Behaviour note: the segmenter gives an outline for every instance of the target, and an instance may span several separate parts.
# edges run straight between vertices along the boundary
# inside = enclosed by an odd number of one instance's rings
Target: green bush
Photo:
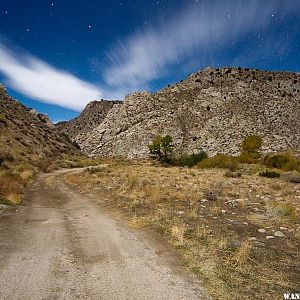
[[[253,164],[258,162],[258,159],[253,157],[254,156],[247,154],[249,153],[241,153],[241,154],[238,158],[239,162],[245,164]]]
[[[262,138],[256,135],[249,135],[242,141],[241,148],[241,152],[240,161],[246,163],[252,163],[253,161],[261,156],[260,151],[263,142]]]
[[[274,171],[266,170],[261,172],[260,171],[259,176],[260,176],[268,178],[276,178],[280,177],[280,174]]]
[[[163,136],[159,135],[157,135],[149,146],[149,149],[151,157],[155,158],[162,162],[170,163],[173,153],[174,150],[173,139],[170,135]]]
[[[218,154],[213,157],[209,158],[207,158],[198,163],[198,167],[203,168],[223,168],[228,169],[232,171],[236,171],[238,168],[238,161],[236,157],[232,157],[224,154]]]
[[[208,157],[206,152],[202,151],[201,152],[194,154],[187,155],[183,155],[179,157],[172,159],[171,163],[174,165],[179,166],[183,166],[192,167],[196,165],[200,162]]]
[[[4,113],[0,113],[0,123],[6,124],[7,120],[6,115]]]
[[[285,171],[294,171],[292,170],[300,171],[300,160],[288,154],[277,154],[273,155],[269,155],[264,158],[263,163],[265,165],[268,167],[273,168],[281,169]]]

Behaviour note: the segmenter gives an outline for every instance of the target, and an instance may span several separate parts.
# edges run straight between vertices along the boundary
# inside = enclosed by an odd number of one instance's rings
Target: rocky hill
[[[207,68],[197,73],[191,74],[187,79],[153,94],[147,92],[131,94],[125,98],[123,104],[109,110],[101,124],[89,131],[79,131],[75,137],[72,132],[68,132],[77,142],[86,154],[93,156],[116,156],[136,158],[148,157],[148,144],[158,134],[169,134],[174,138],[178,151],[185,152],[194,152],[202,149],[213,155],[217,153],[238,154],[241,141],[247,134],[257,134],[263,137],[264,142],[263,151],[270,152],[300,147],[300,74],[285,72],[274,72],[236,68]]]
[[[102,123],[105,118],[107,114],[115,105],[119,105],[122,101],[114,101],[103,100],[99,101],[93,101],[88,104],[79,116],[74,119],[70,121],[57,123],[56,126],[58,130],[68,135],[72,139],[76,139],[78,135],[87,133],[89,132]]]
[[[0,84],[0,156],[7,155],[13,156],[16,160],[32,162],[45,158],[55,158],[64,153],[73,154],[78,153],[78,149],[71,143],[69,139],[58,131],[46,115],[41,114],[34,110],[26,107],[16,100],[8,96],[4,86]]]

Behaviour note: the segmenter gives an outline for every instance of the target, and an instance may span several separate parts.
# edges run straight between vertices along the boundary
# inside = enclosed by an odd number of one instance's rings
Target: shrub
[[[11,201],[6,199],[1,199],[0,197],[0,205],[7,205],[8,206],[16,204],[12,202]]]
[[[172,155],[174,150],[173,139],[170,135],[162,136],[161,135],[157,135],[149,146],[150,155],[158,160],[163,162],[170,163]]]
[[[0,113],[0,123],[6,124],[7,120],[6,119],[6,115],[4,113]]]
[[[20,195],[22,192],[25,185],[25,183],[23,179],[17,174],[11,173],[13,172],[7,171],[9,172],[2,172],[0,175],[0,198],[2,202],[7,201],[9,201],[13,203],[18,203],[20,200]]]
[[[232,171],[236,171],[238,168],[238,162],[236,158],[223,154],[218,154],[213,157],[202,160],[198,165],[201,168],[223,168],[228,169]]]
[[[285,171],[294,171],[292,170],[300,171],[300,160],[288,154],[273,154],[275,155],[270,155],[265,157],[263,163],[265,165],[268,167],[274,168],[281,169]]]
[[[298,214],[296,209],[292,204],[288,203],[281,204],[279,203],[274,202],[272,203],[268,203],[267,208],[267,215],[272,218],[279,218],[280,220],[284,219],[288,219],[292,221],[294,221],[298,218],[297,217]]]
[[[300,183],[300,173],[290,173],[285,175],[285,180],[292,183]]]
[[[218,197],[222,195],[224,191],[224,185],[222,181],[221,182],[217,182],[213,184],[210,188],[203,191],[203,197],[208,200],[211,201],[215,201],[219,198]]]
[[[239,172],[235,172],[228,170],[227,170],[224,175],[226,177],[237,178],[239,178],[243,175]]]
[[[200,162],[208,157],[206,152],[202,151],[199,152],[199,153],[187,155],[183,155],[179,157],[172,159],[171,163],[174,165],[192,167],[196,165]]]
[[[247,159],[245,158],[252,159],[256,159],[260,157],[260,150],[263,142],[261,137],[260,137],[256,135],[249,135],[242,141],[241,148],[241,158]]]
[[[274,171],[266,170],[261,172],[260,171],[259,176],[260,176],[268,178],[276,178],[280,177],[280,174]]]
[[[247,153],[241,153],[241,154],[238,159],[240,163],[247,164],[252,164],[257,163],[257,158],[255,158]]]
[[[4,161],[13,162],[15,158],[14,157],[11,153],[5,152],[0,152],[0,165],[4,162],[6,162]]]

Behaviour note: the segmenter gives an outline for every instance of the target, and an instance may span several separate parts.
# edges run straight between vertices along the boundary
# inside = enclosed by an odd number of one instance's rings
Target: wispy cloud
[[[218,63],[227,51],[240,43],[244,44],[244,49],[240,48],[235,55],[231,53],[228,64],[248,64],[266,51],[275,55],[279,53],[274,44],[283,43],[283,33],[278,30],[273,32],[273,36],[266,35],[267,39],[259,41],[259,34],[268,32],[275,24],[280,30],[280,25],[298,12],[300,8],[300,0],[264,0],[200,0],[181,11],[174,11],[173,16],[160,20],[150,27],[141,29],[130,36],[119,41],[107,54],[108,60],[101,66],[103,70],[101,84],[96,86],[88,82],[84,81],[65,71],[55,68],[42,60],[27,53],[18,53],[0,42],[0,72],[4,75],[7,85],[30,98],[72,109],[81,110],[89,101],[100,98],[113,99],[122,99],[127,93],[148,88],[153,80],[157,80],[170,75],[174,70],[189,71],[195,68]],[[254,38],[254,43],[248,40],[248,36]],[[259,48],[258,42],[264,46]]]
[[[235,42],[246,39],[248,35],[265,31],[273,25],[274,17],[279,25],[300,8],[300,1],[294,0],[285,1],[275,0],[262,1],[258,0],[199,1],[197,5],[193,5],[169,19],[160,21],[149,29],[137,32],[125,40],[121,41],[107,53],[110,64],[103,74],[104,79],[108,85],[113,86],[132,88],[144,87],[149,82],[166,75],[178,64],[186,64],[198,57],[199,65],[205,65],[216,60],[216,56],[227,47],[232,47]],[[252,45],[254,52],[256,45]]]
[[[6,46],[0,43],[0,72],[5,76],[7,85],[19,92],[33,99],[55,105],[80,111],[89,101],[101,98],[102,94],[101,90],[97,87],[89,83],[79,79],[73,75],[65,71],[57,69],[52,66],[33,56],[25,53],[17,53]]]

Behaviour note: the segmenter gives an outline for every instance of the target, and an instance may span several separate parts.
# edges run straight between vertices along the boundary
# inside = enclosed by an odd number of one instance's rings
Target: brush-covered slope
[[[0,84],[0,163],[5,160],[6,155],[18,161],[32,162],[41,160],[45,158],[49,159],[58,157],[65,153],[66,154],[74,154],[79,152],[72,143],[56,129],[47,116],[39,113],[34,110],[28,108],[16,100],[8,96],[4,86]]]
[[[157,134],[169,134],[174,138],[178,151],[191,152],[203,149],[211,155],[218,153],[238,154],[241,140],[248,134],[257,134],[263,137],[264,142],[263,151],[276,151],[296,148],[300,148],[300,75],[295,73],[281,72],[273,72],[235,68],[227,68],[219,69],[207,68],[199,72],[191,75],[184,81],[153,94],[147,93],[135,93],[126,97],[123,104],[114,112],[110,111],[102,123],[91,131],[81,136],[77,141],[85,153],[95,156],[117,156],[139,158],[148,156],[148,145]]]

